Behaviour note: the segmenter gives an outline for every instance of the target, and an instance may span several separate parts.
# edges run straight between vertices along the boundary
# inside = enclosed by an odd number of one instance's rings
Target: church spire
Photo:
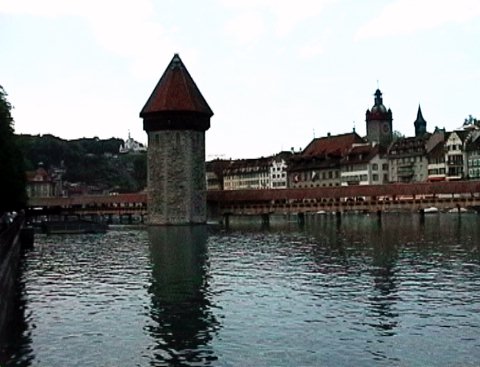
[[[382,94],[380,90],[381,89],[377,89],[374,95],[375,97],[375,105],[378,106],[383,104],[383,101]]]
[[[420,104],[419,105],[417,115],[417,117],[414,123],[415,129],[415,135],[416,137],[420,137],[424,135],[426,132],[426,127],[427,123],[425,119],[423,117]]]

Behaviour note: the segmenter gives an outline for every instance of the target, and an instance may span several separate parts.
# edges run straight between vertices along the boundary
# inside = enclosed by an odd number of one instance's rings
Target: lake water
[[[480,216],[475,214],[438,214],[425,216],[384,214],[381,219],[374,216],[343,216],[340,221],[333,216],[309,217],[302,228],[293,222],[273,221],[269,228],[246,222],[233,223],[230,230],[205,226],[138,229],[116,228],[103,235],[47,236],[37,234],[35,247],[23,259],[18,313],[7,339],[0,344],[2,366],[320,366],[479,366],[480,359]]]

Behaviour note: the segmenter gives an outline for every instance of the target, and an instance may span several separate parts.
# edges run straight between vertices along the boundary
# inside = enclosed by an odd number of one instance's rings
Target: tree
[[[471,115],[469,115],[464,121],[463,126],[469,126],[473,125],[478,126],[480,125],[480,121],[476,118]]]
[[[23,156],[18,148],[13,126],[14,121],[11,115],[11,105],[7,99],[7,95],[2,86],[0,84],[0,212],[18,210],[25,207],[27,201],[26,190],[26,181]]]
[[[392,134],[392,140],[395,141],[402,139],[406,138],[405,137],[402,133],[396,130],[394,130]]]

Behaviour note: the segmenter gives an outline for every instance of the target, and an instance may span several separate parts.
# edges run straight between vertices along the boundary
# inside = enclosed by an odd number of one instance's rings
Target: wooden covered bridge
[[[352,186],[306,188],[296,189],[217,191],[209,191],[207,195],[209,218],[219,218],[230,215],[254,215],[287,214],[326,212],[349,212],[420,211],[430,207],[446,210],[458,208],[480,209],[480,181],[452,181],[448,182]],[[147,193],[129,193],[131,194],[78,196],[66,198],[35,198],[30,200],[29,205],[30,213],[91,216],[97,215],[108,216],[116,215],[121,216],[139,215],[143,218],[147,213]]]

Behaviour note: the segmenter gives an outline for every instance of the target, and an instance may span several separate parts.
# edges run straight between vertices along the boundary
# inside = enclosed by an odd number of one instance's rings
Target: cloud
[[[460,23],[465,22],[480,16],[480,2],[476,0],[397,0],[384,7],[378,16],[361,27],[355,35],[356,40],[394,36],[410,34],[423,30],[429,30],[450,23]]]
[[[309,60],[314,58],[324,53],[325,49],[323,45],[319,42],[312,42],[314,43],[309,43],[302,46],[299,50],[299,54],[302,59]]]
[[[264,35],[267,29],[271,30],[277,37],[284,37],[290,33],[304,20],[318,16],[329,5],[338,0],[298,0],[294,1],[288,0],[216,0],[224,7],[234,10],[236,14],[232,20],[227,21],[227,28],[230,33],[235,35],[237,39],[243,42],[248,39],[252,40],[257,39]],[[248,33],[247,36],[243,36],[244,31]],[[248,22],[254,20],[253,24]],[[249,29],[253,26],[253,30]],[[233,28],[232,24],[236,25]]]
[[[227,32],[233,36],[240,44],[247,44],[254,43],[260,39],[265,32],[265,25],[261,16],[261,15],[255,12],[246,12],[239,15],[227,22],[226,26]]]
[[[132,68],[132,73],[138,77],[148,76],[153,67],[157,70],[159,62],[166,53],[170,57],[176,50],[175,31],[167,29],[154,20],[155,12],[152,0],[121,1],[109,0],[41,0],[16,0],[3,3],[0,7],[0,13],[16,15],[30,15],[44,17],[78,17],[84,19],[99,45],[110,52],[130,60]]]

